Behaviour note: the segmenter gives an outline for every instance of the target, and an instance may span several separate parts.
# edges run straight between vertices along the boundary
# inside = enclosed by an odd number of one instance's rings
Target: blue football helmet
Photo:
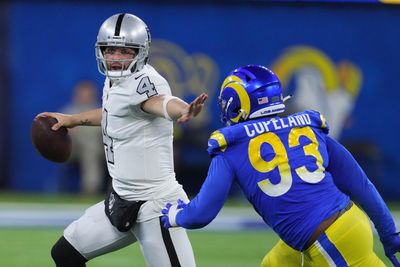
[[[264,66],[256,65],[247,65],[231,71],[222,84],[219,97],[219,105],[221,113],[221,121],[228,126],[247,120],[279,113],[284,112],[285,108],[284,102],[287,98],[283,99],[281,84],[279,78],[270,70]]]

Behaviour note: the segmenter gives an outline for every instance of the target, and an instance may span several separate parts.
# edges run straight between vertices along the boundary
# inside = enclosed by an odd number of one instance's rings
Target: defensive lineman
[[[220,91],[219,102],[221,119],[227,125],[212,134],[208,142],[208,151],[212,158],[207,177],[198,195],[187,204],[182,200],[167,205],[163,212],[166,216],[162,219],[166,228],[177,226],[193,229],[203,227],[212,221],[222,207],[233,182],[237,182],[254,208],[263,219],[278,235],[280,239],[264,258],[260,267],[293,266],[381,267],[385,265],[373,251],[373,238],[372,231],[368,218],[361,210],[358,205],[364,210],[374,224],[387,256],[396,267],[400,266],[395,254],[400,251],[400,237],[388,208],[379,193],[350,153],[345,148],[328,136],[329,128],[323,116],[315,111],[305,111],[286,117],[277,116],[285,107],[280,80],[274,73],[265,67],[257,65],[248,65],[233,70],[224,81]]]
[[[184,229],[163,230],[160,223],[161,210],[165,204],[178,198],[188,199],[181,185],[176,181],[173,164],[172,136],[173,120],[182,123],[190,120],[200,112],[207,95],[203,94],[196,98],[190,105],[178,98],[171,96],[171,90],[166,80],[151,66],[147,62],[150,43],[150,33],[145,23],[139,18],[130,14],[116,14],[107,19],[100,28],[96,44],[96,55],[99,71],[106,76],[103,92],[103,108],[73,115],[45,112],[37,116],[51,116],[59,121],[53,127],[54,131],[63,126],[70,128],[81,125],[102,126],[104,145],[109,172],[112,178],[112,191],[105,201],[88,208],[82,217],[72,223],[65,229],[64,234],[54,246],[52,250],[52,257],[58,267],[83,267],[88,260],[139,241],[143,253],[148,266],[196,266],[190,242]]]

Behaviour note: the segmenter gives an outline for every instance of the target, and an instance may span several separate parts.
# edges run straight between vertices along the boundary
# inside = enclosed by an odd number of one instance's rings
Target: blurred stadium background
[[[97,71],[94,48],[98,28],[105,19],[114,13],[129,12],[141,17],[148,25],[152,34],[150,62],[167,78],[175,95],[190,101],[200,92],[207,92],[210,98],[200,118],[184,126],[176,125],[175,156],[177,177],[190,195],[196,194],[206,175],[209,161],[206,145],[209,134],[220,126],[216,100],[219,86],[223,78],[232,68],[247,64],[262,64],[270,67],[281,77],[286,93],[295,95],[288,107],[289,112],[309,108],[321,111],[330,123],[332,136],[340,141],[352,152],[388,203],[399,222],[400,179],[398,174],[400,169],[400,144],[398,140],[400,107],[399,73],[400,51],[400,7],[395,0],[378,2],[374,0],[334,1],[238,1],[81,1],[2,1],[0,5],[0,31],[2,38],[0,45],[0,122],[0,266],[52,266],[49,250],[68,223],[79,216],[85,208],[101,199],[103,195],[86,196],[79,193],[79,176],[77,171],[70,171],[67,179],[62,165],[52,163],[39,156],[31,145],[30,136],[31,121],[38,112],[59,110],[70,101],[73,86],[80,80],[92,80],[102,89],[103,78]],[[265,227],[242,197],[237,188],[233,188],[227,206],[212,224],[202,231],[189,231],[199,266],[258,266],[265,252],[277,241],[276,236]],[[145,266],[138,245],[97,259],[87,266]],[[383,256],[380,244],[376,241],[376,251]],[[104,190],[107,186],[107,173],[104,173]]]

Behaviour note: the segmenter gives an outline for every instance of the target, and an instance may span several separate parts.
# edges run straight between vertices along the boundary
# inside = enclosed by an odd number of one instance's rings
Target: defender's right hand
[[[175,227],[179,226],[176,222],[176,217],[179,212],[187,205],[185,202],[180,199],[178,199],[177,203],[179,204],[175,205],[174,205],[170,203],[167,203],[165,207],[162,211],[163,216],[161,217],[162,223],[164,228],[167,229],[171,227]]]

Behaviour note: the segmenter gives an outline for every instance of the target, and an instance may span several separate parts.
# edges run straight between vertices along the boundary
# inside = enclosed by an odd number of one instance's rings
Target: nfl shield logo
[[[256,99],[258,100],[258,103],[259,105],[268,103],[268,98],[267,97],[264,97]]]

